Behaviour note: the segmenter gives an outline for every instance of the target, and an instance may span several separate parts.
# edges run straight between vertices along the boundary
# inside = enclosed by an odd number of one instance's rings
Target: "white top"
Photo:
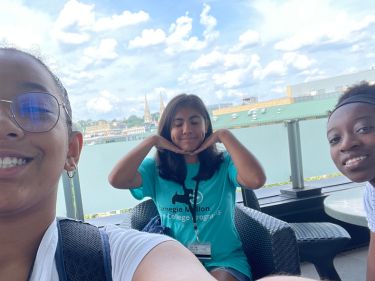
[[[364,205],[367,217],[368,225],[368,226],[371,231],[371,232],[375,232],[375,188],[369,183],[367,183],[366,186],[364,194]]]
[[[108,235],[110,247],[110,251],[112,266],[112,273],[113,281],[122,281],[131,280],[135,271],[139,264],[148,252],[157,245],[165,241],[172,240],[170,237],[156,234],[151,234],[131,229],[124,229],[113,225],[104,227],[104,230]],[[38,249],[30,281],[59,281],[58,273],[54,259],[58,241],[58,232],[56,219],[48,228],[43,237]]]

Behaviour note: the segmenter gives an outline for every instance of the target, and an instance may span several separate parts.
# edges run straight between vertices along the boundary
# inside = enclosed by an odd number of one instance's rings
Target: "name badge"
[[[203,260],[207,260],[211,259],[211,243],[193,243],[189,245],[188,248],[197,258]]]

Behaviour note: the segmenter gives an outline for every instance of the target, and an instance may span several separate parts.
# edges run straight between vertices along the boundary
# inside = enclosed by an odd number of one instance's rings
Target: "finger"
[[[192,152],[191,151],[192,155],[194,155],[198,154],[207,148],[205,147],[199,147],[199,148]]]

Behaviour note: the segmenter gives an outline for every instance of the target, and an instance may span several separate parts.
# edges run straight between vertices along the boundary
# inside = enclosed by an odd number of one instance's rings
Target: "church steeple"
[[[152,123],[152,119],[148,103],[147,99],[147,95],[145,95],[145,101],[144,118],[144,122],[145,124],[149,124]]]
[[[159,118],[160,121],[160,118],[162,115],[165,108],[162,97],[162,95],[160,92],[160,105]]]

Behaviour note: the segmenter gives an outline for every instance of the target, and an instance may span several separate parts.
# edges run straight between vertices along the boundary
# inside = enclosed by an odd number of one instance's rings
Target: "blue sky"
[[[3,45],[13,45],[39,54],[62,80],[69,92],[73,109],[74,120],[123,118],[135,114],[142,117],[144,106],[144,98],[146,94],[151,112],[158,112],[161,95],[165,104],[174,96],[182,92],[198,94],[207,104],[227,103],[240,104],[244,97],[256,96],[260,101],[268,100],[285,96],[286,86],[313,80],[365,70],[375,66],[375,1],[279,0],[200,1],[196,0],[121,0],[71,0],[67,1],[55,0],[0,0],[0,40]]]

